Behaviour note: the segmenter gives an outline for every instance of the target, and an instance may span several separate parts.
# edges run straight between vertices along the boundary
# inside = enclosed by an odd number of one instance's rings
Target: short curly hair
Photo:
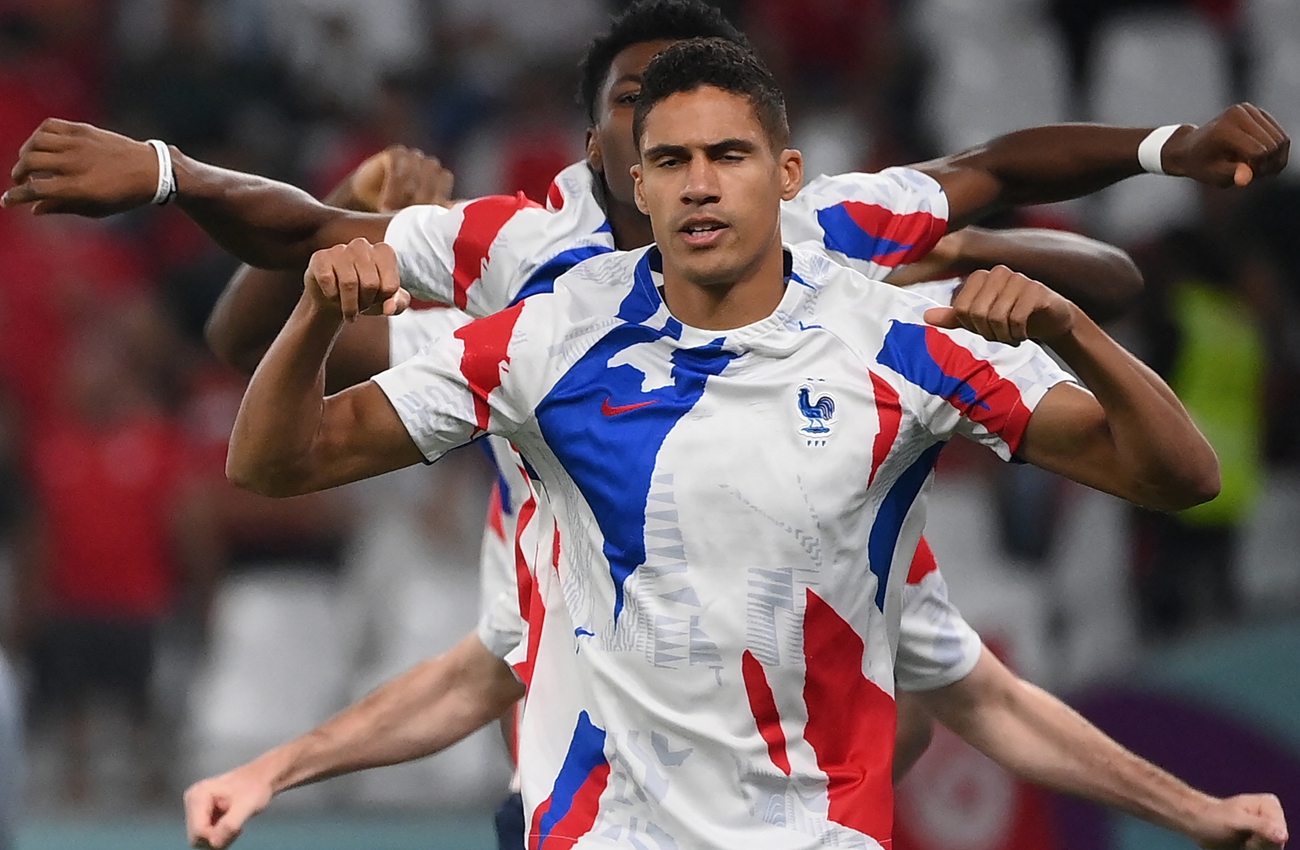
[[[592,41],[582,62],[579,99],[592,123],[596,121],[596,100],[612,65],[619,53],[631,46],[654,41],[699,38],[721,38],[749,49],[749,42],[745,35],[730,22],[719,9],[701,0],[638,0],[612,21],[610,29]]]
[[[731,41],[715,38],[697,38],[679,42],[660,53],[651,61],[643,75],[641,92],[633,111],[633,134],[639,146],[646,118],[655,105],[672,95],[692,91],[704,86],[710,86],[747,98],[774,149],[781,150],[789,145],[790,134],[784,98],[771,72],[751,50]]]

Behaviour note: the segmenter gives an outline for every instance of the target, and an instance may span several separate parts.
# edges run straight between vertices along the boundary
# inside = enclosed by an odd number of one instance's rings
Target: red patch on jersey
[[[948,399],[963,415],[1001,437],[1014,454],[1031,419],[1031,412],[1025,404],[1018,387],[1011,381],[1000,376],[991,362],[979,358],[934,327],[926,327],[925,339],[928,351],[945,375],[960,378],[974,393],[975,403],[968,403],[953,396]]]
[[[494,482],[490,497],[487,521],[488,526],[498,539],[505,540],[505,535],[503,516],[503,508],[501,492],[499,483]]]
[[[808,716],[804,736],[816,754],[818,765],[828,776],[829,820],[872,837],[888,848],[892,832],[893,814],[892,760],[896,727],[896,708],[892,698],[862,674],[862,665],[865,646],[861,636],[826,602],[808,588],[804,627],[805,678],[804,697]]]
[[[536,512],[536,496],[529,485],[529,497],[520,507],[515,529],[515,565],[520,614],[523,620],[528,621],[534,580],[531,570],[523,551],[522,538],[524,531]]]
[[[879,429],[873,444],[872,465],[867,485],[872,483],[897,439],[901,422],[901,406],[899,394],[895,388],[872,371],[870,374],[879,422]]]
[[[928,575],[937,570],[937,563],[932,551],[926,539],[922,537],[919,542],[907,577],[907,585],[917,585]]]
[[[547,193],[547,204],[551,210],[558,211],[562,209],[565,201],[563,194],[558,184],[558,181],[552,181]]]
[[[463,220],[453,245],[454,268],[453,273],[455,306],[462,309],[466,308],[469,288],[481,278],[484,264],[489,256],[491,246],[504,226],[519,210],[540,205],[530,200],[521,192],[513,196],[505,195],[486,197],[467,204],[463,210]]]
[[[453,335],[464,343],[460,369],[474,398],[476,426],[480,431],[486,431],[489,424],[490,408],[488,402],[489,394],[501,385],[502,371],[509,363],[508,349],[513,330],[523,307],[523,301],[513,307],[470,323],[456,330]]]
[[[874,261],[889,268],[914,262],[928,254],[946,231],[947,222],[928,212],[919,212],[900,214],[883,206],[861,202],[847,201],[843,204],[849,216],[864,232],[902,246],[900,250],[875,257]]]
[[[786,742],[774,696],[762,665],[748,649],[742,654],[742,673],[751,708],[759,733],[767,744],[770,757],[774,765],[788,776],[791,772],[786,746]]]

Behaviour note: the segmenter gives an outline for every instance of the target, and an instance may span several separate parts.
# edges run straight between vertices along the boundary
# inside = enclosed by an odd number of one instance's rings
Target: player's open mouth
[[[728,228],[727,224],[719,220],[711,218],[694,218],[689,220],[679,228],[679,232],[686,243],[692,247],[705,247],[715,243]]]

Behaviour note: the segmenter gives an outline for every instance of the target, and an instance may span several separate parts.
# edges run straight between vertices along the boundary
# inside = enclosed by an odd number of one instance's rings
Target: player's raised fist
[[[364,161],[345,181],[338,192],[337,205],[364,212],[393,212],[412,205],[423,204],[445,205],[451,202],[454,174],[435,157],[424,155],[421,151],[400,146],[392,146]]]
[[[1230,107],[1208,123],[1190,130],[1184,128],[1176,132],[1163,147],[1161,156],[1162,166],[1167,173],[1188,177],[1216,186],[1247,185],[1255,178],[1275,176],[1287,165],[1290,140],[1286,133],[1270,114],[1249,103],[1240,103]]]
[[[45,120],[20,149],[18,161],[10,174],[15,185],[6,191],[0,201],[6,208],[30,203],[35,214],[64,213],[101,217],[144,205],[153,199],[159,183],[158,156],[150,145],[91,125],[51,118]]]
[[[1073,328],[1077,308],[1071,302],[1042,284],[999,264],[991,270],[979,270],[971,273],[955,294],[951,306],[931,308],[924,313],[924,320],[932,325],[951,329],[964,328],[991,340],[1016,345],[1027,339],[1037,339],[1048,343],[1069,333]]]
[[[362,314],[391,316],[401,312],[409,305],[410,295],[401,287],[396,255],[390,245],[381,242],[373,244],[362,237],[348,243],[317,251],[311,258],[304,276],[305,289],[320,306],[339,311],[344,320],[350,322]]]
[[[1214,799],[1188,823],[1190,835],[1206,850],[1281,850],[1289,838],[1285,817],[1279,799],[1273,794],[1245,794],[1223,799]]]
[[[239,835],[248,819],[264,810],[272,799],[273,791],[270,782],[260,777],[252,766],[248,765],[219,776],[199,781],[186,790],[183,797],[188,839],[192,847],[219,850],[230,846]]]

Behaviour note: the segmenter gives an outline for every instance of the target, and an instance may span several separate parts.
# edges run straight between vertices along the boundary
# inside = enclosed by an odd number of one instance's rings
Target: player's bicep
[[[1020,459],[1102,491],[1126,498],[1132,498],[1120,468],[1104,410],[1093,394],[1077,385],[1069,382],[1056,385],[1042,399],[1034,410],[1017,451]]]
[[[305,490],[315,491],[378,475],[422,462],[424,458],[386,394],[371,380],[324,399],[321,425],[313,446],[310,481]]]

